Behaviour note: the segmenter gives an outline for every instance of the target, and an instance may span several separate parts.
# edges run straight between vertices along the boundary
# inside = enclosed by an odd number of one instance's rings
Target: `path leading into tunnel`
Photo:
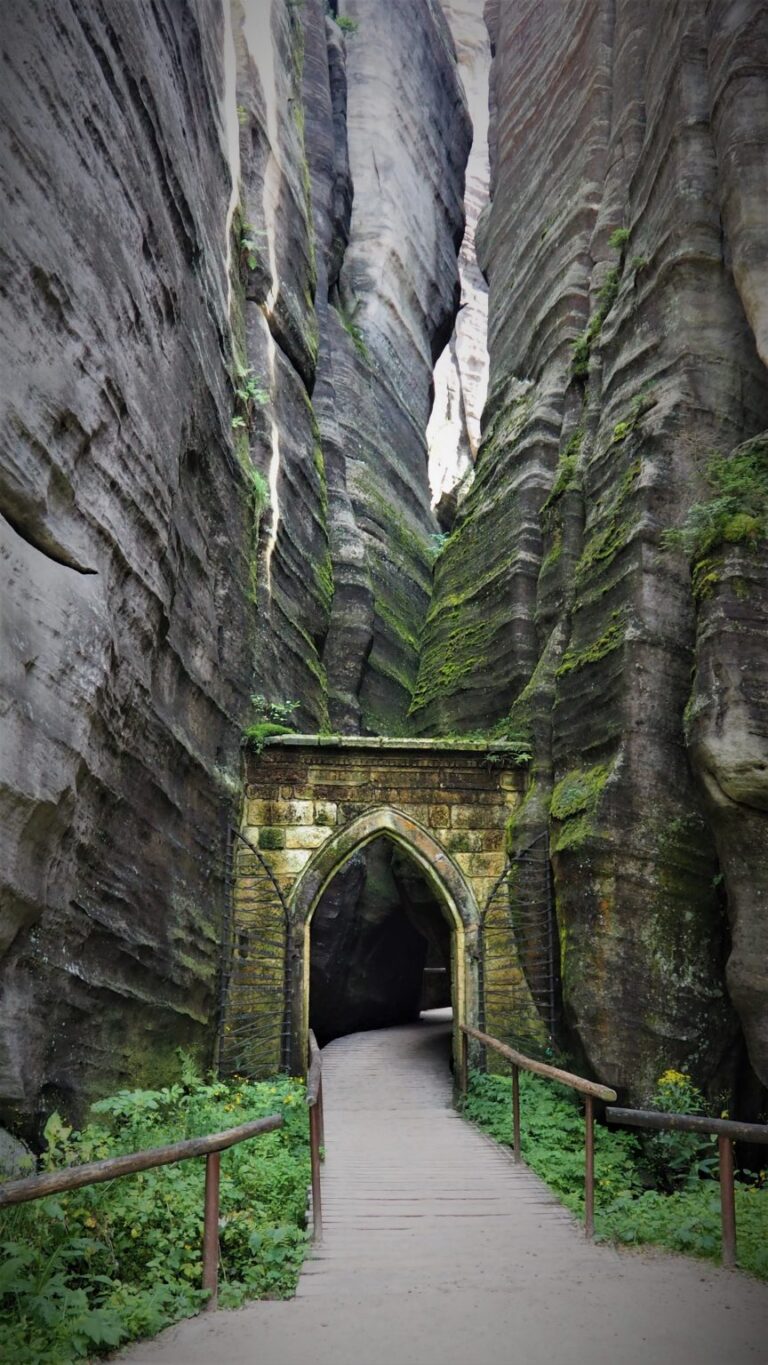
[[[323,1050],[327,1157],[323,1173],[324,1237],[305,1264],[295,1300],[258,1303],[237,1311],[201,1315],[121,1354],[120,1359],[141,1365],[463,1365],[663,1365],[768,1365],[768,1286],[700,1262],[661,1254],[622,1253],[587,1243],[580,1228],[534,1175],[453,1111],[447,1049],[450,1025],[430,1017],[416,1025],[353,1035],[336,1041]]]

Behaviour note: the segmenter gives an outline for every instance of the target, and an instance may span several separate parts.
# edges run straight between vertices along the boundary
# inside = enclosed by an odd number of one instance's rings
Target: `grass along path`
[[[624,1244],[650,1244],[719,1262],[721,1242],[719,1182],[707,1174],[717,1168],[716,1141],[695,1139],[692,1145],[683,1134],[659,1134],[663,1142],[596,1124],[595,1137],[596,1208],[595,1219],[596,1239]],[[584,1128],[582,1104],[565,1088],[525,1072],[520,1075],[522,1156],[526,1164],[540,1176],[563,1203],[577,1215],[584,1215]],[[736,1211],[739,1266],[768,1281],[768,1184],[765,1171],[746,1182],[736,1183]],[[464,1115],[501,1144],[512,1146],[511,1080],[507,1077],[472,1072]],[[680,1188],[649,1188],[650,1183],[663,1183]],[[675,1082],[667,1082],[666,1091],[674,1092]]]

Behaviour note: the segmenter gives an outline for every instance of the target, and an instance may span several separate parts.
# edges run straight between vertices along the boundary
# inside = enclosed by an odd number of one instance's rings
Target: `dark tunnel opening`
[[[320,899],[311,924],[309,1022],[321,1046],[344,1034],[410,1023],[419,1017],[420,1011],[452,1006],[452,930],[446,912],[415,861],[386,837],[380,837],[352,856],[337,873]]]

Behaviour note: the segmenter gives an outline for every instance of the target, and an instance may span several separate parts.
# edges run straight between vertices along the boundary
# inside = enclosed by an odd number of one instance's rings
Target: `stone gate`
[[[525,789],[526,775],[516,764],[512,746],[482,742],[291,735],[268,739],[261,753],[247,755],[242,826],[237,843],[231,951],[225,994],[223,1054],[231,1053],[231,1069],[249,1069],[247,1050],[259,1051],[259,1069],[266,1073],[288,1065],[296,1072],[303,1069],[308,1019],[309,935],[312,914],[325,888],[351,855],[382,834],[409,853],[436,893],[452,931],[455,1023],[479,1019],[478,938],[483,915],[506,871],[505,828]]]

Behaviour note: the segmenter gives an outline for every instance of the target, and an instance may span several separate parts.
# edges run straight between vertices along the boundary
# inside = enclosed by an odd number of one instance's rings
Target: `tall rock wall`
[[[201,1042],[212,1001],[225,887],[225,831],[237,786],[239,727],[250,683],[252,636],[245,555],[251,520],[246,480],[232,453],[226,210],[231,184],[221,141],[223,20],[217,3],[60,6],[52,2],[3,6],[3,150],[0,172],[4,217],[0,351],[2,358],[2,740],[2,1004],[0,1008],[0,1091],[6,1111],[34,1112],[72,1099],[107,1076],[125,1081],[162,1073],[175,1044]]]
[[[602,1077],[640,1098],[665,1066],[687,1066],[706,1084],[731,1078],[744,1031],[753,1069],[768,1082],[765,912],[766,856],[765,673],[765,445],[753,441],[768,425],[765,338],[766,10],[757,0],[723,5],[699,0],[648,9],[624,0],[577,0],[567,11],[526,0],[497,4],[486,6],[495,52],[492,74],[492,208],[483,225],[480,254],[490,282],[490,394],[474,483],[438,564],[412,715],[424,732],[497,727],[533,752],[530,795],[509,834],[515,852],[548,826],[554,866],[566,1010],[572,1042]],[[731,468],[731,519],[717,521],[710,502],[727,483]],[[703,514],[718,525],[704,555],[694,531]],[[694,566],[664,533],[681,525]],[[749,442],[755,457],[734,465],[736,449]]]
[[[454,322],[469,123],[451,39],[437,0],[349,3],[346,36],[320,0],[175,0],[41,2],[4,7],[3,151],[0,190],[6,207],[0,316],[4,437],[0,472],[3,554],[2,892],[0,1097],[4,1113],[28,1123],[56,1102],[74,1112],[89,1094],[169,1073],[179,1042],[210,1056],[222,923],[227,903],[227,831],[240,796],[240,740],[252,693],[297,703],[302,728],[397,730],[403,725],[417,666],[417,639],[431,584],[431,517],[425,436],[433,362]]]
[[[437,0],[414,5],[405,0],[385,5],[378,0],[347,0],[342,16],[351,27],[338,54],[338,37],[331,38],[331,100],[337,112],[336,221],[322,272],[327,290],[326,324],[317,409],[328,460],[331,536],[339,572],[325,657],[332,728],[395,735],[403,733],[417,670],[420,632],[429,601],[436,523],[431,512],[425,432],[431,404],[433,366],[450,336],[460,296],[456,255],[463,233],[464,174],[472,131],[451,36]],[[348,172],[349,192],[340,194]]]

